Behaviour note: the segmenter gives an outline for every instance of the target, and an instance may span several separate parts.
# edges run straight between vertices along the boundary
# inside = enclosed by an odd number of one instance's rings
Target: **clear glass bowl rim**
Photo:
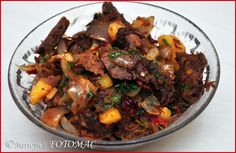
[[[141,138],[124,141],[100,141],[95,142],[95,145],[100,146],[108,147],[109,146],[114,146],[129,145],[142,143],[146,143],[150,141],[154,141],[161,138],[166,136],[182,128],[188,124],[198,116],[207,106],[210,102],[214,95],[218,86],[220,78],[220,66],[219,57],[215,48],[212,42],[208,36],[194,23],[182,15],[163,7],[147,3],[139,2],[124,2],[127,3],[134,3],[144,5],[161,9],[174,14],[188,22],[196,28],[210,43],[214,51],[216,57],[217,63],[217,68],[215,84],[216,87],[214,88],[204,104],[191,116],[188,118],[181,124],[165,131],[165,132],[159,134],[159,133],[154,134],[146,136]],[[56,130],[46,126],[42,123],[37,120],[32,114],[28,113],[18,100],[14,92],[13,91],[13,85],[10,80],[10,70],[12,64],[12,60],[16,52],[20,46],[29,35],[39,27],[51,19],[59,15],[72,10],[91,5],[102,3],[103,2],[93,2],[95,3],[90,3],[82,5],[76,6],[56,14],[42,22],[29,32],[21,41],[14,51],[13,55],[12,55],[8,69],[8,82],[11,94],[15,103],[21,111],[28,119],[41,128],[57,136],[70,140],[76,140],[81,141],[86,139],[80,137],[74,136],[68,133]]]

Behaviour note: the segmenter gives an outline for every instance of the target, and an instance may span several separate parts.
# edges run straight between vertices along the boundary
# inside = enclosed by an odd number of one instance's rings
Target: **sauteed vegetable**
[[[35,76],[29,96],[32,105],[36,105],[40,103],[45,103],[47,107],[41,118],[42,122],[54,128],[62,128],[66,131],[77,136],[92,139],[111,140],[128,140],[142,137],[159,131],[167,127],[194,103],[198,101],[203,93],[209,81],[203,81],[203,73],[207,65],[207,60],[203,53],[186,53],[186,48],[179,38],[173,35],[163,35],[157,38],[152,38],[150,34],[154,26],[154,16],[146,17],[138,17],[131,23],[125,20],[125,19],[110,2],[104,2],[101,12],[94,14],[93,20],[87,24],[87,29],[84,31],[80,31],[72,36],[64,35],[70,23],[65,17],[62,17],[45,39],[36,49],[35,64],[27,65],[23,65],[18,68],[24,71]]]

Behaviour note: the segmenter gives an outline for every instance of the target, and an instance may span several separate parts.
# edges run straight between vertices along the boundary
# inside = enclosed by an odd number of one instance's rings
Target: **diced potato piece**
[[[153,48],[149,50],[147,54],[144,55],[145,58],[149,60],[155,60],[156,58],[159,54],[159,50],[157,48]]]
[[[175,57],[176,59],[176,53],[180,53],[185,52],[185,47],[181,41],[175,36],[171,35],[163,35],[158,38],[158,42],[160,46],[167,46],[171,48],[172,54],[171,52],[171,57],[170,62],[173,64],[176,71],[179,69],[179,64],[177,63]]]
[[[30,97],[30,99],[31,103],[35,105],[39,103],[52,89],[52,86],[46,83],[41,80],[39,80],[34,87],[33,87],[29,97]]]
[[[106,89],[112,86],[113,84],[112,80],[111,79],[108,74],[106,74],[102,76],[101,77],[97,82],[98,85],[100,89]]]
[[[108,33],[112,40],[115,40],[116,39],[116,35],[119,29],[119,28],[124,27],[125,27],[123,23],[119,20],[115,20],[117,21],[113,21],[112,24],[111,22],[108,28]]]
[[[161,110],[160,117],[165,120],[169,120],[171,116],[171,112],[167,107],[163,107]]]
[[[121,115],[119,111],[115,108],[110,108],[110,109],[99,115],[99,121],[104,124],[109,124],[107,125],[114,123],[115,123],[121,120]]]
[[[161,45],[172,46],[173,44],[173,39],[172,35],[163,35],[158,38],[158,42],[161,47]]]
[[[179,38],[173,35],[163,35],[159,37],[158,40],[159,45],[161,45],[170,46],[174,52],[180,52],[178,53],[185,52],[185,47],[181,41],[180,42]]]
[[[47,100],[49,100],[53,98],[56,94],[58,90],[56,89],[58,88],[54,88],[47,94],[46,99]]]
[[[154,26],[154,16],[148,16],[150,17],[145,18],[147,17],[137,17],[136,20],[133,21],[132,26],[132,27],[136,29],[141,33],[145,35],[149,35]]]

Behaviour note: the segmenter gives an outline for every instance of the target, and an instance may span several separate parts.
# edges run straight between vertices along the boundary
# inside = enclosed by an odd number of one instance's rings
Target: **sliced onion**
[[[37,64],[31,64],[29,65],[24,65],[18,66],[19,69],[26,72],[30,74],[36,74],[37,73],[39,69],[39,65]]]
[[[170,60],[173,52],[171,48],[172,47],[166,46],[161,46],[159,47],[160,55],[163,59],[165,59]]]
[[[59,122],[64,115],[69,112],[69,110],[65,108],[61,107],[56,107],[58,108],[50,108],[45,111],[41,118],[42,119],[40,120],[49,126],[53,127],[57,127],[59,123]]]
[[[77,130],[74,125],[72,125],[66,117],[62,117],[60,123],[63,128],[64,130],[65,128],[65,132],[66,131],[73,134],[77,134]]]
[[[152,95],[146,98],[145,99],[144,101],[140,103],[141,107],[146,110],[149,114],[155,115],[159,115],[160,113],[160,109],[159,111],[158,106],[160,106],[160,104],[158,100],[157,100],[155,96]]]
[[[169,73],[171,75],[169,75],[172,80],[176,79],[175,78],[174,71],[175,71],[174,66],[173,64],[165,64],[161,66],[161,69]]]
[[[72,81],[70,81],[69,84],[69,88],[67,92],[69,96],[70,96],[73,101],[72,105],[71,106],[71,110],[73,114],[75,114],[80,110],[86,107],[86,106],[88,102],[88,90],[87,90],[85,85],[78,82]]]
[[[138,30],[138,31],[146,36],[149,35],[152,30],[154,26],[154,16],[151,16],[146,18],[144,17],[137,17],[136,20],[133,21],[132,26],[134,28]]]
[[[64,59],[61,59],[61,65],[62,71],[63,71],[65,76],[71,79],[75,79],[76,77],[75,73],[70,69],[68,65],[68,61]]]

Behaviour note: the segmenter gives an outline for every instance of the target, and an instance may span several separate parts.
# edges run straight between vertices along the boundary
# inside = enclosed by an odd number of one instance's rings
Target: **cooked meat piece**
[[[36,53],[42,54],[43,55],[47,53],[50,53],[58,44],[63,35],[68,27],[70,23],[69,20],[68,20],[64,17],[62,17],[56,25],[50,32],[48,35],[38,48],[36,49]]]
[[[138,48],[142,46],[141,36],[140,38],[140,36],[136,31],[128,29],[129,28],[120,28],[117,33],[117,38],[113,45],[116,46],[117,46],[121,49],[123,49]]]
[[[166,72],[161,71],[160,67],[156,64],[151,62],[144,59],[143,59],[135,66],[135,70],[133,71],[132,71],[135,76],[136,79],[139,83],[139,85],[148,90],[152,89],[156,97],[157,97],[161,104],[166,104],[172,102],[174,97],[175,91],[174,87],[174,83]]]
[[[57,51],[59,55],[61,53],[67,52],[67,40],[62,38],[59,43],[57,47]]]
[[[111,76],[114,78],[122,80],[132,80],[132,76],[131,73],[129,73],[127,69],[120,66],[114,64],[110,59],[108,55],[109,55],[109,52],[105,51],[107,52],[102,53],[101,57],[100,58],[102,62],[108,70]]]
[[[86,33],[92,37],[94,39],[107,42],[111,39],[110,38],[108,34],[108,29],[110,22],[107,18],[103,16],[103,17],[98,20],[94,20],[87,25],[87,29]]]
[[[79,119],[78,120],[78,125],[86,129],[94,134],[98,134],[101,137],[103,137],[107,135],[112,133],[112,126],[105,126],[101,123],[99,121],[98,116],[98,112],[97,112],[93,110],[87,109],[85,110],[78,115]]]
[[[108,28],[111,22],[115,20],[119,20],[127,27],[131,27],[130,23],[125,20],[122,14],[120,14],[117,10],[112,4],[111,2],[105,2],[102,7],[103,9],[103,13],[98,13],[94,15],[94,19],[88,24],[87,25],[87,29],[86,33],[91,37],[94,39],[102,41],[109,42],[110,41],[110,37],[108,34]]]
[[[57,60],[50,62],[46,62],[42,64],[40,70],[37,74],[39,77],[47,77],[53,75],[53,76],[60,75],[61,75],[62,71],[60,64],[60,61],[58,60]]]
[[[45,77],[39,78],[46,83],[51,85],[52,86],[56,87],[59,82],[61,78],[61,76],[60,75],[54,76],[53,75]]]
[[[115,58],[112,58],[111,61],[115,64],[125,68],[131,69],[134,68],[134,67],[139,60],[140,58],[136,55],[130,54],[126,54],[128,55],[121,55]],[[128,52],[126,51],[115,51],[116,52]],[[113,53],[114,51],[112,52],[112,50],[110,53]]]
[[[99,59],[94,53],[90,51],[86,51],[86,52],[79,54],[79,64],[80,64],[87,70],[94,73],[95,74],[105,75],[104,74],[104,67],[102,63],[101,63]]]
[[[113,5],[111,2],[104,2],[103,7],[102,5],[102,9],[103,15],[105,15],[109,18],[110,22],[112,20],[118,20],[122,21],[122,22],[126,27],[130,28],[131,26],[129,22],[125,20],[124,16],[123,15],[122,13],[121,15]]]
[[[72,40],[75,42],[69,47],[73,49],[71,50],[77,51],[77,53],[80,52],[87,50],[91,47],[93,43],[93,39],[85,32],[80,32],[76,34],[72,37]],[[76,48],[75,50],[75,47],[78,47],[78,49]]]
[[[204,89],[203,80],[202,82],[203,76],[203,72],[207,64],[207,61],[204,55],[205,54],[200,53],[194,54],[178,53],[176,59],[180,66],[180,68],[176,73],[176,83],[177,81],[176,87],[178,90],[177,98],[178,100],[176,101],[177,105],[181,105],[181,111],[183,111],[189,107],[192,104],[198,101],[202,94]]]

